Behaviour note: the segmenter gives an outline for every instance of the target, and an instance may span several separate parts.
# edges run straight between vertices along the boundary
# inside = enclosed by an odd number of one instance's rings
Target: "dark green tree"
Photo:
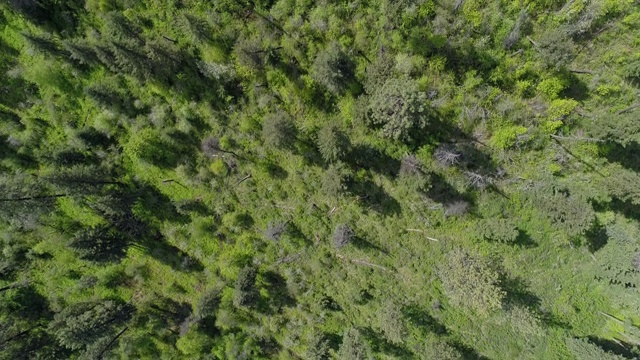
[[[430,360],[434,359],[443,360],[462,360],[465,358],[461,352],[454,347],[450,345],[445,341],[436,337],[430,337],[426,339],[424,344],[417,352],[418,357],[423,360]]]
[[[329,344],[325,336],[321,332],[313,331],[309,337],[306,350],[304,354],[305,360],[326,360],[330,359],[329,354]]]
[[[211,319],[215,318],[215,315],[221,302],[221,290],[218,288],[213,288],[208,290],[207,290],[200,296],[196,305],[195,314],[194,312],[195,318],[201,321],[207,319]]]
[[[519,234],[519,232],[514,223],[507,219],[490,218],[480,221],[476,224],[476,228],[479,238],[483,240],[495,241],[505,243],[511,243],[515,242]]]
[[[112,339],[121,329],[131,317],[135,309],[130,305],[117,300],[103,300],[97,301],[80,302],[67,305],[61,312],[55,314],[52,322],[48,325],[49,330],[58,340],[62,345],[72,350],[84,350],[88,348],[104,345],[104,338]]]
[[[234,290],[233,304],[237,307],[250,307],[256,305],[259,298],[259,295],[255,285],[257,274],[257,270],[254,266],[247,265],[241,270],[235,283]]]
[[[572,62],[575,56],[576,47],[566,28],[561,27],[556,29],[546,31],[538,42],[538,51],[541,58],[548,66],[558,69],[564,68]]]
[[[264,143],[268,146],[278,148],[291,148],[296,140],[297,134],[297,129],[290,116],[283,112],[279,112],[275,113],[272,113],[265,116],[262,127],[262,136]]]
[[[41,54],[47,56],[52,56],[65,57],[68,55],[67,53],[60,44],[58,40],[51,35],[46,33],[40,34],[35,34],[23,33],[24,37],[27,41],[30,51],[37,54]]]
[[[402,78],[393,78],[386,81],[372,96],[369,101],[369,107],[372,124],[381,127],[383,136],[390,139],[404,141],[408,142],[416,139],[421,136],[422,131],[426,128],[429,122],[429,106],[426,95],[418,89],[417,84],[410,78],[404,77]]]
[[[368,360],[372,359],[370,347],[357,328],[352,327],[345,329],[343,336],[341,345],[338,353],[339,359],[350,360]]]
[[[347,88],[354,75],[354,65],[350,58],[343,52],[340,46],[337,42],[333,42],[324,50],[319,52],[314,61],[311,67],[311,74],[314,80],[326,87],[330,92],[338,95],[343,93]]]
[[[96,54],[94,48],[85,40],[81,39],[63,40],[63,47],[68,53],[70,59],[77,64],[84,65],[94,65],[98,64],[100,60]]]
[[[445,262],[438,267],[436,272],[443,285],[444,290],[451,304],[455,306],[460,306],[474,310],[481,314],[486,314],[501,308],[506,293],[500,287],[499,273],[495,270],[487,260],[459,248],[450,251],[447,255]]]
[[[323,174],[321,180],[321,187],[324,194],[333,198],[341,196],[347,189],[347,181],[351,171],[341,162],[337,162],[330,165]]]
[[[119,233],[114,229],[107,225],[100,225],[96,227],[83,229],[76,233],[68,245],[77,252],[80,258],[96,262],[110,262],[117,261],[126,256],[126,251],[129,245],[129,242],[125,235]]]
[[[348,137],[336,124],[327,124],[320,129],[317,134],[317,145],[321,155],[326,162],[335,162],[342,159],[346,154],[350,146],[350,142]]]
[[[407,328],[404,322],[404,318],[401,309],[401,307],[392,301],[388,301],[383,307],[379,313],[379,326],[386,339],[395,344],[400,345],[404,343],[408,334]]]
[[[626,359],[626,358],[604,350],[600,347],[594,344],[587,339],[583,338],[567,338],[566,341],[567,346],[576,360],[622,360]]]

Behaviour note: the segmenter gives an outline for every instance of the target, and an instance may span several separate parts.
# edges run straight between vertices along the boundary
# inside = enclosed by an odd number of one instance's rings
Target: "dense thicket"
[[[375,0],[359,1],[241,0],[237,1],[11,0],[0,4],[0,359],[630,359],[640,358],[640,161],[639,92],[640,80],[640,10],[635,0]]]

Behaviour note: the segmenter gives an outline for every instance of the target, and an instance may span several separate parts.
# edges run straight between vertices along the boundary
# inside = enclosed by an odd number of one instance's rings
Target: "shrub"
[[[539,92],[549,100],[553,100],[557,98],[560,92],[566,88],[566,82],[556,77],[546,79],[540,82],[537,87],[538,92]]]
[[[487,219],[476,223],[476,230],[481,239],[506,243],[512,243],[517,239],[519,232],[515,225],[510,221],[506,219]]]

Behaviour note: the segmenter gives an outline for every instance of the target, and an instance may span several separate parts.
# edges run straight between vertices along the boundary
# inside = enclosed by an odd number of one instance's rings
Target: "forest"
[[[640,33],[639,0],[6,0],[0,2],[0,359],[392,360],[537,359],[613,360],[640,359]]]

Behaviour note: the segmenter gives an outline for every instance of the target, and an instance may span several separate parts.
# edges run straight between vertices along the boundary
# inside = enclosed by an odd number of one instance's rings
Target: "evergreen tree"
[[[54,316],[53,320],[49,325],[49,330],[58,340],[62,345],[72,350],[83,350],[92,347],[98,347],[104,344],[103,340],[107,337],[111,339],[130,318],[134,311],[133,306],[114,300],[104,300],[100,301],[93,301],[73,303],[67,306]]]
[[[309,337],[307,349],[304,355],[304,360],[329,360],[329,345],[327,340],[323,334],[316,331],[314,331]]]
[[[265,145],[278,148],[291,148],[296,140],[297,134],[297,130],[295,124],[288,115],[282,112],[274,113],[265,116],[262,128],[262,135]]]
[[[437,268],[437,274],[442,282],[445,292],[451,304],[455,306],[460,306],[474,310],[481,314],[485,314],[500,309],[506,293],[500,288],[499,273],[493,269],[488,261],[482,258],[477,255],[471,254],[462,249],[456,248],[448,253],[446,260],[442,265]]]
[[[330,164],[324,173],[321,180],[321,187],[324,194],[330,197],[335,198],[341,196],[347,189],[347,180],[350,174],[349,169],[341,162]]]
[[[349,83],[354,76],[354,66],[352,62],[346,54],[342,50],[337,42],[333,42],[323,51],[319,52],[314,61],[311,68],[311,74],[314,80],[326,87],[331,92],[335,94],[342,94],[346,89]]]
[[[369,345],[363,337],[358,329],[349,326],[344,332],[338,355],[340,359],[349,360],[368,360],[372,359]]]
[[[318,131],[317,138],[317,146],[324,160],[328,162],[335,162],[342,159],[346,154],[350,146],[349,138],[339,127],[333,124],[327,124]]]
[[[381,127],[383,136],[391,139],[409,142],[418,138],[429,122],[429,106],[427,102],[426,94],[420,91],[414,81],[405,77],[400,79],[393,78],[388,80],[374,93],[369,101],[369,108],[373,125]]]
[[[583,338],[567,338],[566,341],[567,346],[576,359],[577,360],[623,360],[627,358],[606,351],[594,344],[588,340]]]
[[[379,325],[386,339],[395,344],[402,345],[405,341],[408,333],[400,307],[396,304],[392,302],[389,302],[384,305],[379,314]]]
[[[247,265],[241,270],[235,283],[233,302],[236,307],[250,307],[256,305],[259,298],[259,295],[255,285],[257,274],[257,270],[255,267]]]
[[[69,245],[78,252],[80,258],[97,262],[106,262],[117,261],[123,258],[126,254],[126,250],[129,244],[129,242],[124,235],[118,233],[109,226],[101,225],[96,227],[84,229],[76,233]]]

